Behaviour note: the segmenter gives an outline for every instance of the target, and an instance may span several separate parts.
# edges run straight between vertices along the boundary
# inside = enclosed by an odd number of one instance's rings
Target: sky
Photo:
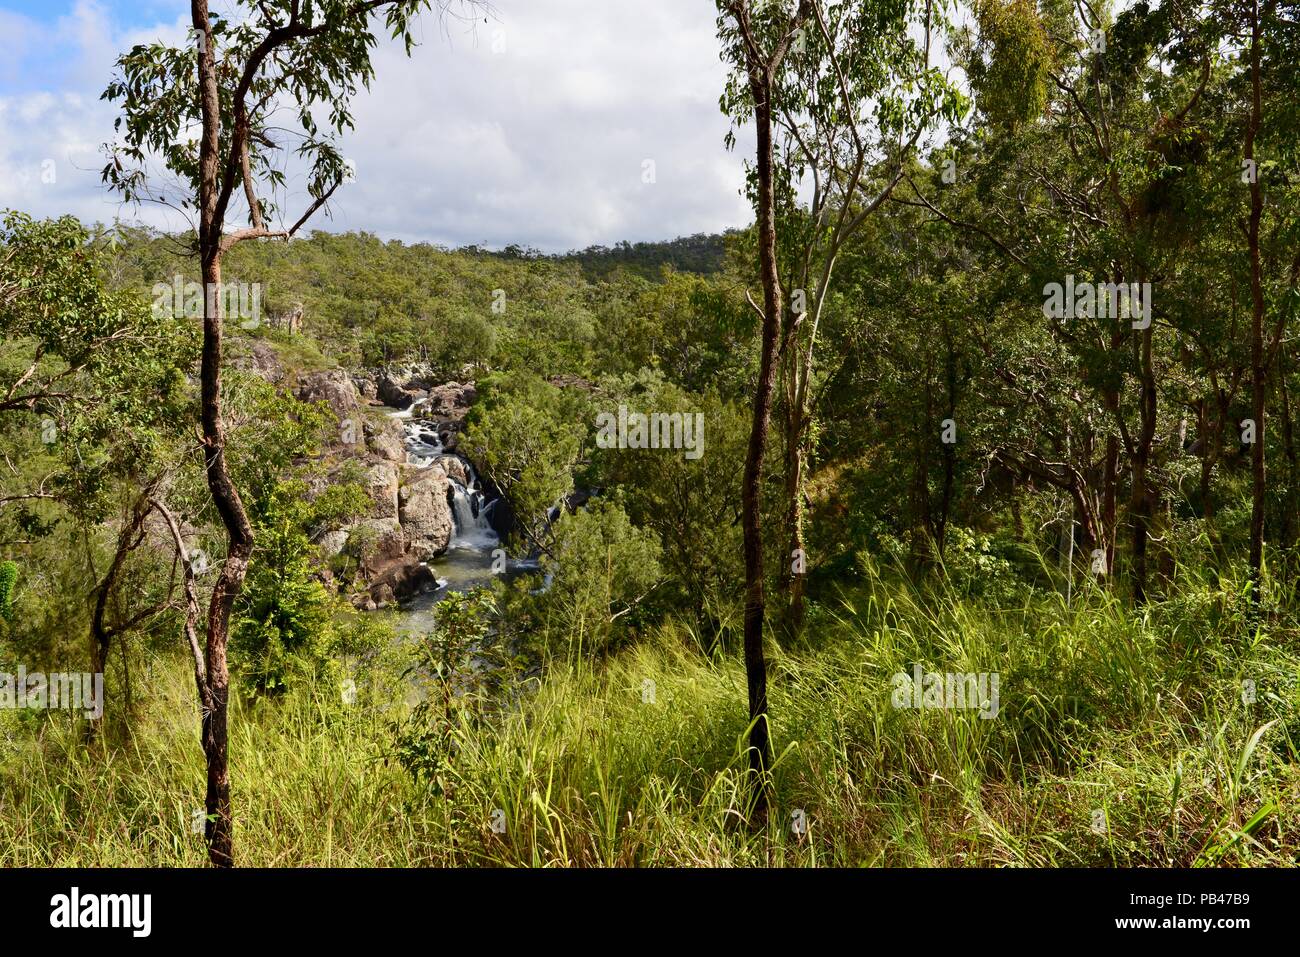
[[[384,37],[375,54],[376,80],[353,101],[356,129],[344,135],[341,152],[355,164],[356,180],[335,192],[330,220],[318,213],[307,228],[371,231],[386,239],[499,248],[511,243],[556,252],[627,241],[656,240],[743,226],[753,218],[741,190],[753,136],[743,127],[733,153],[723,145],[730,122],[718,111],[725,70],[718,57],[713,0],[493,0],[489,22],[441,24],[426,13],[417,32],[421,42],[410,59]],[[114,137],[115,107],[100,100],[118,54],[143,41],[183,42],[190,15],[185,0],[0,0],[0,206],[46,216],[72,213],[88,223],[141,222],[172,231],[190,226],[179,215],[158,206],[124,206],[100,184],[101,145]],[[291,222],[308,202],[302,180],[292,172],[283,205]],[[214,12],[230,4],[213,0]]]

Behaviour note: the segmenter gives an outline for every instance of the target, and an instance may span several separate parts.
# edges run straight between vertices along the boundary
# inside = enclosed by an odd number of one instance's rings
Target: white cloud
[[[353,103],[357,129],[344,137],[343,152],[357,163],[357,180],[336,193],[333,220],[314,219],[317,228],[371,230],[384,237],[449,244],[530,245],[551,251],[629,240],[656,239],[741,225],[751,216],[739,192],[749,139],[728,155],[722,143],[729,124],[716,105],[723,81],[711,4],[695,0],[603,0],[495,0],[496,20],[474,24],[421,22],[422,43],[408,61],[399,46],[382,39],[375,55],[377,78]],[[97,5],[83,0],[70,17],[48,29],[25,21],[13,30],[19,62],[33,60],[37,47],[66,49],[68,66],[59,89],[16,89],[7,73],[0,73],[0,203],[47,215],[70,211],[88,220],[112,220],[117,203],[100,188],[98,144],[112,137],[113,107],[97,101],[117,52],[161,34],[174,43],[184,36],[184,20],[149,30],[113,32]],[[182,223],[158,209],[123,210],[123,216],[177,229]],[[284,216],[293,219],[306,202],[301,176],[291,175]],[[40,183],[41,160],[53,157],[59,167],[56,184]],[[642,163],[655,163],[656,183],[642,183]]]
[[[6,34],[9,69],[0,73],[0,207],[20,209],[43,217],[72,213],[87,222],[110,222],[118,215],[176,229],[183,224],[157,210],[144,210],[137,214],[124,208],[100,186],[100,172],[104,162],[100,145],[113,138],[114,108],[98,99],[110,78],[114,57],[134,44],[161,39],[174,43],[184,39],[183,20],[143,30],[115,31],[105,11],[91,0],[79,0],[70,14],[46,25],[15,14],[0,14],[0,33]]]

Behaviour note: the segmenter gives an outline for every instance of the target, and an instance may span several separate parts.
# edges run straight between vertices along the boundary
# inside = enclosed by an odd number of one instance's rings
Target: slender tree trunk
[[[229,681],[226,653],[230,612],[243,584],[253,544],[252,528],[238,492],[231,479],[226,465],[221,389],[222,338],[221,265],[223,224],[218,211],[220,128],[221,121],[216,62],[206,0],[192,0],[193,26],[200,36],[199,77],[202,112],[202,134],[200,146],[200,218],[199,245],[205,294],[203,338],[201,357],[201,413],[203,448],[208,487],[227,534],[227,552],[211,596],[207,615],[206,676],[210,704],[202,718],[202,743],[207,764],[206,834],[211,862],[217,866],[233,866],[233,826],[228,764],[227,725]]]
[[[1117,506],[1118,467],[1119,453],[1118,440],[1112,435],[1107,438],[1103,475],[1103,501],[1101,526],[1099,530],[1101,540],[1098,547],[1103,550],[1107,577],[1114,574]]]
[[[782,529],[787,541],[787,551],[782,582],[785,588],[785,600],[781,614],[781,632],[788,636],[795,636],[802,628],[804,615],[803,586],[806,569],[806,553],[804,548],[802,499],[805,461],[803,445],[805,422],[800,382],[800,351],[795,347],[796,339],[792,328],[778,348],[782,359],[777,376],[784,386],[784,496],[785,508]]]
[[[796,409],[792,432],[795,437],[787,447],[785,496],[787,503],[786,525],[789,531],[789,569],[785,628],[787,635],[796,635],[802,630],[805,618],[804,587],[807,562],[804,535],[804,503],[805,459],[803,438],[806,428],[802,414]]]
[[[1152,358],[1152,326],[1148,327],[1141,331],[1139,350],[1140,385],[1139,430],[1131,462],[1131,481],[1130,514],[1132,525],[1132,576],[1134,601],[1138,604],[1144,603],[1147,597],[1148,575],[1147,549],[1153,510],[1153,493],[1148,481],[1152,447],[1156,429],[1157,395]]]
[[[1214,505],[1212,497],[1212,477],[1215,458],[1215,441],[1212,434],[1217,425],[1212,418],[1209,409],[1209,399],[1201,398],[1198,410],[1198,435],[1201,442],[1199,488],[1202,519],[1207,524],[1212,521],[1214,513]]]
[[[1260,233],[1263,205],[1260,177],[1257,166],[1249,180],[1251,205],[1247,228],[1252,304],[1251,358],[1252,372],[1252,415],[1255,425],[1255,440],[1251,449],[1252,503],[1250,526],[1249,565],[1255,601],[1259,601],[1262,572],[1266,482],[1265,443],[1265,414],[1267,375],[1263,328],[1265,308],[1260,249]],[[1260,67],[1260,38],[1261,28],[1259,0],[1254,0],[1251,12],[1251,111],[1246,133],[1243,154],[1247,160],[1254,160],[1254,146],[1261,124],[1262,102]]]
[[[151,482],[146,484],[132,505],[119,534],[114,555],[104,579],[98,585],[95,604],[91,618],[91,674],[105,674],[113,632],[108,620],[108,607],[128,555],[139,546],[143,537],[141,529],[151,508],[149,499],[155,486]],[[87,729],[86,740],[91,741],[100,731],[106,702],[99,701],[100,716],[91,719]]]
[[[779,283],[776,244],[770,73],[751,66],[750,77],[755,104],[758,185],[757,222],[763,303],[760,368],[753,403],[751,427],[742,482],[742,517],[746,594],[744,614],[744,653],[747,675],[750,730],[749,749],[755,815],[764,816],[767,808],[767,771],[772,760],[768,719],[766,660],[763,646],[765,609],[764,570],[761,530],[761,490],[763,463],[768,439],[782,309],[782,293]]]
[[[954,492],[956,457],[956,442],[943,444],[943,484],[936,526],[936,545],[940,559],[944,558],[946,543],[946,532]],[[955,422],[958,396],[957,363],[950,327],[945,320],[943,332],[945,347],[945,379],[947,394],[947,416]],[[1017,532],[1023,540],[1023,529],[1018,527]],[[1021,524],[1017,506],[1016,522]]]
[[[1296,525],[1294,515],[1296,500],[1298,462],[1292,415],[1289,404],[1287,350],[1283,344],[1278,350],[1277,374],[1279,390],[1278,401],[1282,422],[1282,434],[1283,448],[1287,461],[1286,507],[1283,511],[1278,538],[1280,545],[1289,551],[1296,545]]]
[[[232,817],[228,766],[227,735],[229,680],[226,652],[229,619],[234,600],[241,589],[252,544],[252,531],[238,495],[228,475],[225,462],[220,400],[221,325],[220,306],[212,310],[210,295],[209,314],[205,319],[202,378],[202,410],[205,459],[209,488],[227,531],[228,551],[210,599],[207,621],[206,669],[212,709],[203,717],[202,740],[207,763],[206,830],[212,864],[220,866],[233,866]],[[204,268],[205,283],[220,283],[219,259]]]

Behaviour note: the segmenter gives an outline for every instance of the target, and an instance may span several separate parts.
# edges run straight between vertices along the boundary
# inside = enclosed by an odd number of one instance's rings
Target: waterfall
[[[499,545],[499,537],[487,519],[492,503],[486,502],[483,493],[473,487],[478,483],[467,463],[467,477],[471,479],[469,488],[451,479],[453,495],[452,501],[455,532],[449,548],[459,547],[489,550]]]
[[[452,490],[452,507],[454,526],[448,549],[464,549],[481,552],[489,552],[500,545],[499,537],[487,518],[496,501],[487,501],[474,468],[463,456],[445,450],[435,422],[416,418],[418,407],[425,403],[427,399],[417,399],[408,409],[392,413],[392,417],[402,421],[408,463],[420,468],[427,467],[445,456],[452,455],[464,465],[467,485],[449,478]]]

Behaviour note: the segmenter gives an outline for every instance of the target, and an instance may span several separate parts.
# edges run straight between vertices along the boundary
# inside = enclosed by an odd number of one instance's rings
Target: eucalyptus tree
[[[1300,228],[1295,161],[1300,155],[1300,126],[1295,115],[1300,106],[1300,90],[1296,90],[1297,66],[1296,3],[1285,0],[1233,0],[1215,6],[1216,18],[1225,47],[1236,56],[1237,115],[1241,117],[1241,180],[1248,198],[1240,224],[1249,277],[1251,418],[1254,432],[1251,454],[1251,507],[1248,562],[1257,597],[1260,589],[1264,559],[1266,505],[1268,496],[1266,423],[1270,392],[1290,316],[1295,311],[1300,290]],[[1289,409],[1284,411],[1284,423],[1289,433]]]
[[[966,111],[966,98],[933,62],[933,49],[948,35],[948,0],[909,0],[903,3],[864,2],[828,4],[812,3],[812,20],[800,32],[774,89],[780,168],[785,181],[779,195],[778,239],[790,312],[785,319],[781,344],[785,462],[787,629],[797,632],[803,625],[806,554],[804,538],[804,489],[813,428],[818,334],[827,311],[837,261],[846,244],[887,201],[914,160],[919,139],[942,123],[957,123]]]
[[[790,544],[789,606],[795,626],[802,620],[803,526],[802,504],[815,345],[834,265],[842,245],[880,206],[900,179],[903,161],[924,131],[941,115],[955,119],[962,109],[961,97],[928,62],[932,32],[940,23],[943,6],[938,0],[899,4],[872,2],[843,3],[719,0],[718,28],[724,59],[733,69],[720,104],[736,123],[754,123],[757,153],[749,171],[749,193],[755,209],[762,305],[746,295],[760,322],[760,362],[752,406],[751,434],[741,488],[746,588],[744,643],[749,699],[751,772],[758,782],[755,811],[766,810],[765,777],[771,756],[763,636],[766,608],[760,491],[776,381],[784,363],[786,458],[786,535]],[[810,179],[813,197],[803,208],[795,196],[803,179]]]
[[[767,680],[763,636],[766,605],[761,517],[761,493],[763,466],[767,448],[773,396],[783,329],[787,326],[777,252],[777,192],[783,180],[777,168],[773,134],[780,69],[790,49],[812,17],[815,0],[801,0],[792,13],[780,2],[749,0],[718,0],[718,30],[724,57],[735,72],[722,99],[724,108],[751,113],[756,132],[756,155],[749,177],[751,198],[755,209],[763,305],[759,306],[747,292],[745,296],[760,319],[760,364],[753,398],[751,424],[741,488],[745,597],[743,643],[747,682],[749,719],[748,750],[753,811],[758,819],[766,816],[771,748],[768,723]]]
[[[838,466],[860,466],[872,474],[863,478],[877,494],[867,493],[877,504],[867,512],[895,535],[910,537],[911,557],[924,569],[942,562],[950,524],[970,515],[964,510],[990,484],[981,480],[982,459],[968,452],[982,448],[988,432],[999,433],[999,407],[988,405],[980,385],[979,341],[970,335],[970,316],[996,310],[994,291],[986,288],[978,256],[973,255],[963,236],[940,223],[927,222],[924,211],[893,203],[843,247],[839,260],[834,301],[826,309],[836,320],[822,324],[823,363],[817,390],[818,464],[834,474]],[[812,538],[819,560],[835,557]],[[810,521],[811,535],[825,535],[828,529]],[[954,448],[959,434],[963,455]]]
[[[23,544],[52,532],[61,519],[70,518],[81,526],[87,545],[120,505],[122,521],[106,574],[94,574],[90,628],[91,672],[104,673],[111,641],[151,621],[170,607],[165,588],[136,587],[129,603],[119,587],[128,557],[142,545],[151,504],[182,455],[186,437],[178,426],[191,399],[184,378],[196,357],[195,338],[176,317],[155,314],[140,294],[107,287],[105,247],[72,217],[40,222],[20,213],[9,213],[0,227],[0,428],[20,463],[11,462],[0,490],[0,529],[24,535]]]
[[[1194,246],[1181,205],[1186,168],[1201,161],[1196,146],[1215,59],[1214,46],[1195,11],[1175,3],[1154,10],[1141,3],[1115,17],[1105,5],[1049,3],[1036,10],[1031,4],[990,0],[977,6],[981,37],[966,52],[986,128],[966,141],[975,165],[966,171],[981,191],[960,210],[919,195],[917,199],[940,217],[982,239],[1042,292],[1043,321],[1075,363],[1085,434],[1073,431],[1070,456],[1089,455],[1080,469],[1060,460],[1038,473],[1076,492],[1085,473],[1095,473],[1096,530],[1102,555],[1094,568],[1113,571],[1121,486],[1127,476],[1132,591],[1141,602],[1148,587],[1148,543],[1162,487],[1158,475],[1172,432],[1169,404],[1159,400],[1175,366],[1176,344],[1184,318],[1171,310],[1163,293],[1188,266]],[[1023,50],[1022,61],[1035,67],[1017,83],[1042,95],[1002,96],[1007,78],[991,68],[1000,47]],[[1073,287],[1074,302],[1060,302]],[[1030,458],[1017,457],[1032,472]]]
[[[206,834],[211,862],[222,867],[233,864],[232,817],[227,752],[228,665],[226,652],[231,608],[243,585],[253,545],[253,527],[227,464],[222,404],[223,307],[221,291],[223,257],[241,241],[292,238],[351,175],[338,139],[353,123],[350,100],[373,79],[378,16],[389,34],[412,50],[414,18],[431,0],[242,0],[235,17],[213,14],[206,0],[190,0],[191,26],[187,43],[173,47],[163,43],[139,44],[121,56],[103,98],[120,104],[119,143],[109,146],[102,179],[128,201],[152,200],[168,203],[197,218],[192,252],[199,261],[204,291],[200,416],[207,486],[226,535],[226,553],[207,604],[205,654],[195,663],[200,679],[203,747],[207,764]],[[310,201],[290,225],[283,224],[275,197],[287,186],[282,159],[290,150],[306,169]],[[150,179],[147,166],[156,157],[179,184],[180,196],[170,196]],[[292,116],[297,129],[285,129],[281,114]],[[452,0],[436,0],[440,14]],[[186,138],[192,129],[198,132],[197,143]]]
[[[1297,448],[1288,378],[1298,366],[1291,354],[1295,347],[1295,319],[1300,307],[1300,48],[1300,35],[1295,26],[1300,20],[1300,4],[1293,0],[1276,0],[1267,6],[1261,32],[1261,129],[1255,141],[1264,153],[1256,165],[1264,174],[1263,203],[1272,214],[1263,235],[1262,256],[1272,280],[1275,340],[1271,350],[1276,357],[1277,404],[1281,414],[1281,442],[1288,465],[1288,480],[1278,532],[1281,545],[1293,549],[1299,527],[1294,516],[1300,506],[1300,452]]]

